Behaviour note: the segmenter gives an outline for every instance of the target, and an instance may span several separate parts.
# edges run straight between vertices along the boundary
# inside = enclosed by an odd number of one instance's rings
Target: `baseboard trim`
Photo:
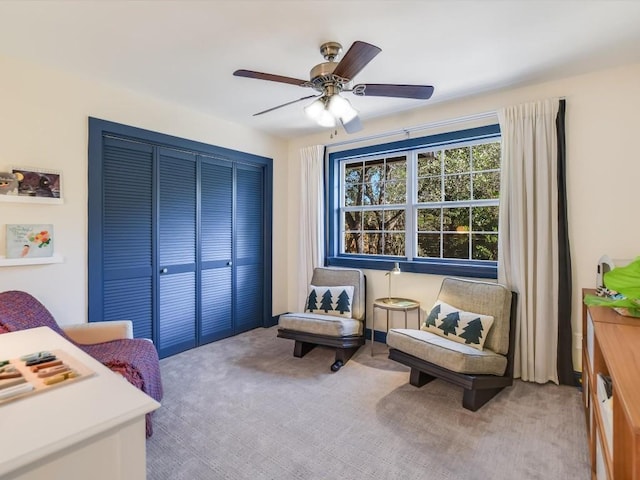
[[[581,392],[582,390],[582,372],[574,371],[573,371],[575,385]]]
[[[270,320],[266,322],[267,323],[263,326],[266,328],[269,328],[278,325],[280,316],[285,314],[289,312],[286,312],[272,316]]]
[[[377,342],[386,344],[386,340],[387,332],[385,331],[375,331],[374,329],[374,342]],[[371,338],[371,329],[367,328],[365,330],[365,338],[368,340],[372,339]]]

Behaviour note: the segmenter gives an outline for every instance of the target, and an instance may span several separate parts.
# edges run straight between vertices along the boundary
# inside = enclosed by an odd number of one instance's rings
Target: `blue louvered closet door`
[[[89,298],[90,319],[130,319],[133,323],[135,337],[154,338],[153,319],[154,278],[153,245],[153,146],[108,137],[104,139],[103,149],[101,195],[96,197],[93,207],[99,209],[101,219],[92,218],[94,241],[89,241],[89,252],[90,272],[96,280],[90,285]]]
[[[233,295],[233,167],[230,163],[202,156],[201,165],[201,294],[201,312],[200,335],[203,344],[234,334]]]
[[[256,328],[262,307],[262,299],[264,295],[263,275],[264,259],[264,239],[261,233],[264,220],[264,215],[260,200],[263,196],[263,175],[261,169],[247,165],[237,165],[236,174],[236,189],[235,242],[236,258],[235,262],[236,272],[234,285],[235,299],[235,313],[236,333]]]
[[[165,356],[192,348],[198,344],[196,330],[198,321],[196,300],[197,276],[197,193],[196,158],[195,154],[160,148],[158,155],[159,164],[158,185],[158,266],[159,276],[158,329],[158,347],[161,355]]]
[[[152,338],[160,356],[164,357],[254,328],[271,324],[270,279],[270,210],[266,205],[271,191],[271,165],[258,157],[256,164],[211,155],[179,146],[175,148],[154,144],[153,139],[165,140],[165,136],[97,120],[98,125],[140,134],[142,138],[100,134],[90,132],[89,199],[89,321],[128,319],[133,321],[135,337]]]

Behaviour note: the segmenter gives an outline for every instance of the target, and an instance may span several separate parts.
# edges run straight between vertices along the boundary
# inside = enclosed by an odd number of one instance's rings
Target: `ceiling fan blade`
[[[408,85],[386,84],[358,84],[353,87],[351,91],[354,95],[363,96],[370,96],[393,97],[404,98],[421,99],[425,100],[430,98],[434,91],[434,87],[426,85]]]
[[[275,110],[295,103],[312,98],[315,98],[319,95],[309,95],[280,105],[271,108],[257,113],[253,114],[253,116],[256,116],[264,114]]]
[[[241,69],[236,71],[232,74],[235,76],[250,78],[256,79],[265,80],[301,86],[305,86],[309,81],[289,77],[265,73]]]
[[[350,80],[358,74],[375,56],[381,52],[380,48],[362,41],[356,41],[351,46],[334,70],[333,74],[339,77],[345,78]]]
[[[351,134],[359,131],[363,128],[360,120],[358,116],[356,116],[350,121],[346,123],[345,123],[341,121],[341,122],[346,133]]]

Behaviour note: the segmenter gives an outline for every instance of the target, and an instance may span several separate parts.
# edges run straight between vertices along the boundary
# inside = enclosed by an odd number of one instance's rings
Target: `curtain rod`
[[[459,123],[482,119],[497,115],[497,111],[491,111],[440,121],[404,128],[398,130],[386,132],[356,139],[326,144],[326,148],[329,148],[372,140],[386,137],[390,137],[403,134],[408,135],[413,132],[435,128]]]

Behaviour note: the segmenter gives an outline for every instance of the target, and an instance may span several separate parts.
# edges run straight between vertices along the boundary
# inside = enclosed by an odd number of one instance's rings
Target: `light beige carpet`
[[[370,357],[369,342],[337,373],[330,372],[333,351],[318,347],[301,359],[292,356],[293,341],[276,338],[276,328],[255,330],[161,360],[165,395],[161,407],[154,416],[154,435],[147,443],[148,480],[279,479],[427,479],[431,480],[492,479],[589,479],[589,472],[585,420],[578,388],[517,382],[475,413],[461,408],[462,389],[437,380],[418,389],[408,384],[408,368],[387,359],[384,345],[375,343],[375,357]]]

